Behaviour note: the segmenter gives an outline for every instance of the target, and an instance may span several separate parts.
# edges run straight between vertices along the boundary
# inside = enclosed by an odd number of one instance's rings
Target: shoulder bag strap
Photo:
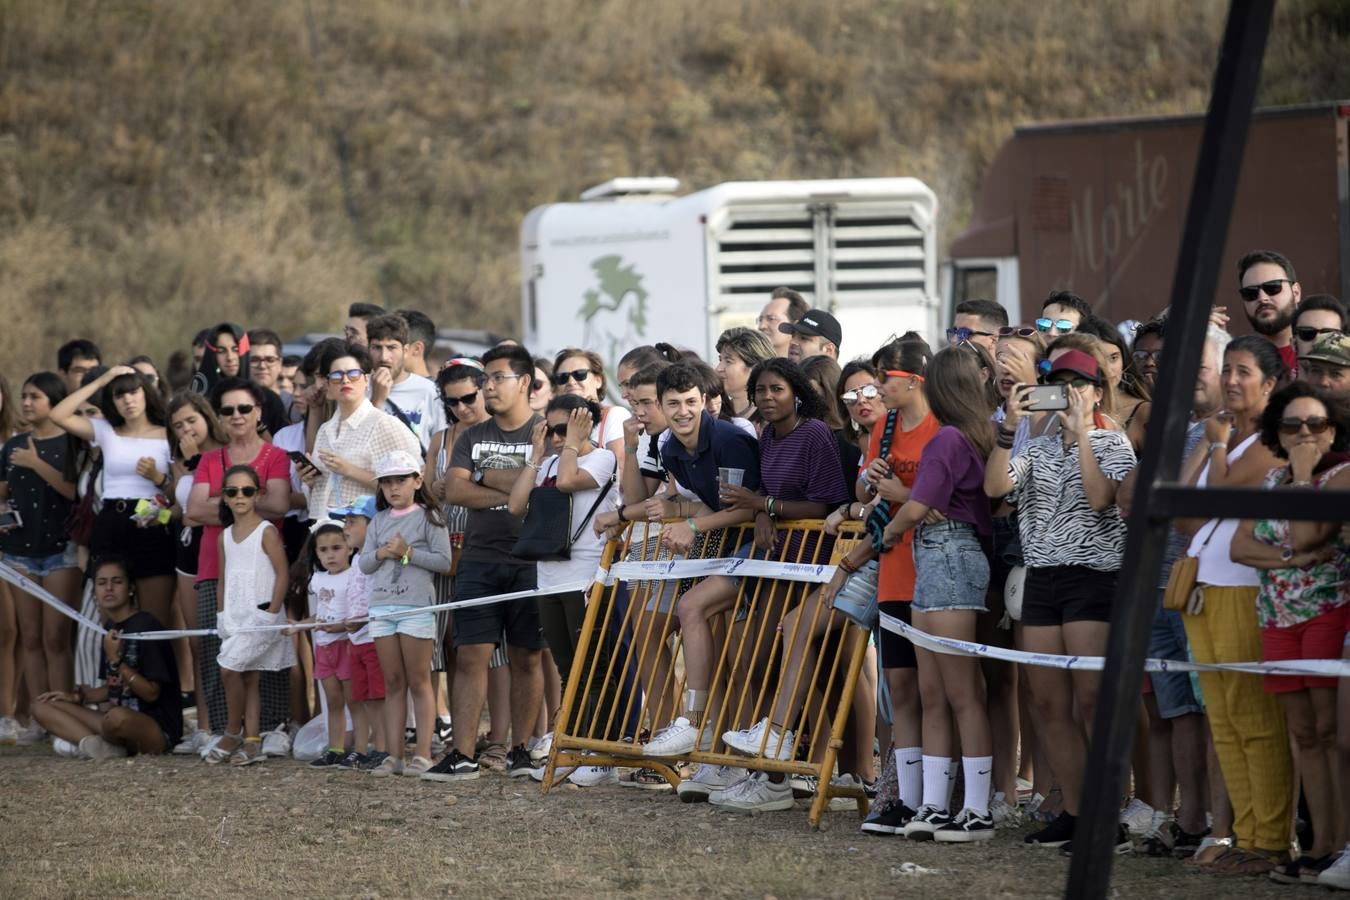
[[[569,545],[575,543],[597,510],[599,505],[611,489],[614,483],[614,477],[612,474],[601,490],[598,496],[590,508],[579,527],[569,540]]]

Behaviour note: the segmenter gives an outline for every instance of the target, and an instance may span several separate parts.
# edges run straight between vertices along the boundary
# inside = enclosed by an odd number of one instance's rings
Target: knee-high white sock
[[[908,747],[894,750],[894,754],[898,784],[898,791],[900,802],[911,810],[916,810],[922,802],[923,783],[922,752],[921,747]]]
[[[983,814],[988,814],[991,785],[992,756],[985,757],[962,757],[962,766],[965,780],[964,787],[964,807]]]
[[[948,770],[951,761],[944,757],[933,757],[925,755],[922,758],[923,782],[923,805],[931,806],[946,812],[949,808],[948,798],[949,794]]]

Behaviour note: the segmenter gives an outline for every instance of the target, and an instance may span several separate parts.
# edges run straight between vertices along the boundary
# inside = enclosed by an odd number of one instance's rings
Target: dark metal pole
[[[1137,709],[1168,519],[1153,509],[1154,487],[1176,481],[1211,302],[1221,269],[1228,276],[1228,263],[1223,254],[1250,117],[1275,0],[1232,0],[1220,52],[1173,284],[1168,328],[1156,395],[1139,472],[1124,560],[1115,596],[1106,662],[1093,727],[1066,896],[1073,900],[1107,897],[1118,821],[1118,813],[1130,757]]]

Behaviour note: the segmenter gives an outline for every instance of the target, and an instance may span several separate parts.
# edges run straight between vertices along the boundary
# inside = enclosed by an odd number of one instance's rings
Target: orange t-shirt
[[[880,555],[878,581],[878,602],[910,601],[913,597],[916,576],[912,549],[913,533],[913,528],[905,533],[903,541]],[[924,447],[942,426],[931,413],[913,429],[907,432],[897,423],[887,460],[906,488],[912,488]],[[885,424],[883,419],[872,429],[864,466],[880,455],[881,440]],[[892,516],[899,511],[900,504],[891,503]]]

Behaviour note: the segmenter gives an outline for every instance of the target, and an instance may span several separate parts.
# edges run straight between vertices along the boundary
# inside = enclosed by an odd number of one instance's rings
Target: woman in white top
[[[1247,674],[1204,672],[1199,677],[1216,753],[1233,808],[1233,835],[1213,834],[1218,847],[1203,859],[1215,873],[1263,875],[1273,869],[1287,850],[1291,823],[1292,765],[1284,717],[1275,696],[1264,692],[1261,679]],[[1203,464],[1197,480],[1200,487],[1249,487],[1261,485],[1269,471],[1280,464],[1270,449],[1259,442],[1260,421],[1270,395],[1285,370],[1277,349],[1262,336],[1250,335],[1234,339],[1225,350],[1221,373],[1225,410],[1205,420],[1206,441],[1199,446],[1186,471]],[[1203,605],[1198,613],[1182,616],[1192,654],[1196,662],[1247,662],[1262,659],[1262,644],[1256,606],[1259,582],[1255,569],[1232,561],[1230,547],[1240,521],[1212,519],[1195,528],[1188,555],[1199,558],[1197,582],[1202,591]]]
[[[596,352],[574,348],[567,348],[558,353],[555,358],[552,378],[555,396],[576,395],[601,405],[602,413],[593,428],[591,438],[593,443],[610,451],[617,459],[623,451],[624,436],[623,423],[632,416],[627,409],[606,404],[607,384],[603,361]]]
[[[90,543],[91,556],[120,555],[130,562],[140,608],[163,622],[169,621],[174,584],[175,544],[167,516],[173,491],[167,435],[163,399],[140,372],[128,365],[118,365],[64,398],[51,413],[51,419],[68,433],[100,448],[103,459],[102,508],[96,518]],[[95,396],[105,419],[91,419],[78,414],[78,410]],[[137,507],[141,500],[161,502],[166,515],[158,518],[153,510],[138,516]],[[158,473],[159,484],[150,479]]]

